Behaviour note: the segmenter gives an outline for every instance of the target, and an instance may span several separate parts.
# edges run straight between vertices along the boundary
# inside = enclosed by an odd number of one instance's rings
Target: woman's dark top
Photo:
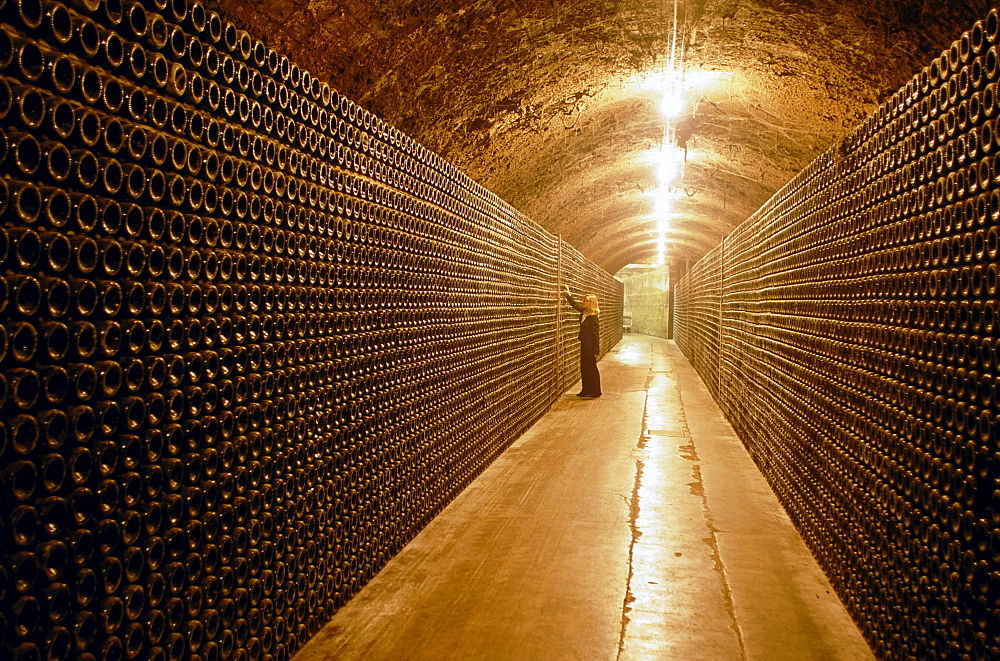
[[[577,302],[571,294],[564,292],[569,304],[580,313],[580,325],[578,338],[581,344],[581,353],[585,355],[595,355],[600,353],[599,322],[597,315],[585,315],[585,310],[583,306]]]

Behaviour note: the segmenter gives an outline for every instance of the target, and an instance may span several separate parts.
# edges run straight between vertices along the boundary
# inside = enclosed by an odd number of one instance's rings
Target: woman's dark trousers
[[[595,355],[586,351],[581,351],[580,360],[580,370],[582,382],[581,395],[593,397],[601,396],[602,393],[601,388],[600,376]]]

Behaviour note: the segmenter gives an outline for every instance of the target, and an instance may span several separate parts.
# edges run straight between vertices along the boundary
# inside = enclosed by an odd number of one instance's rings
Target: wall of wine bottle
[[[0,458],[0,657],[16,659],[286,659],[576,379],[575,338],[557,292],[565,282],[576,292],[596,291],[604,303],[604,349],[620,339],[621,284],[447,163],[196,1],[0,0]]]
[[[840,145],[819,157],[685,276],[676,291],[677,342],[702,375],[880,658],[1000,659],[1000,387],[997,336],[1000,331],[1000,139],[997,82],[1000,77],[1000,23],[995,9],[889,98]]]

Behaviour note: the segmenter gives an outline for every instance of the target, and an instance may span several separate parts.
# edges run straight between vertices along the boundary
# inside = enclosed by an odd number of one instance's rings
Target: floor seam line
[[[747,661],[748,657],[745,642],[736,612],[732,589],[729,583],[725,565],[721,556],[721,550],[717,535],[720,531],[715,525],[713,516],[707,501],[707,496],[702,488],[703,511],[710,535],[709,545],[712,552],[712,559],[721,580],[721,587],[726,605],[726,609],[731,619],[731,625],[736,635],[740,650],[742,660]],[[700,485],[702,481],[700,464],[692,467],[696,479]]]
[[[692,474],[699,489],[704,517],[709,531],[709,537],[705,540],[711,550],[711,557],[720,578],[721,589],[726,606],[726,610],[731,620],[731,626],[736,636],[740,651],[741,661],[748,661],[748,656],[745,641],[738,620],[732,591],[721,555],[721,550],[717,535],[720,531],[715,524],[711,509],[709,505],[701,470],[701,463],[687,419],[684,404],[683,391],[675,381],[681,405],[681,409],[684,414],[684,429],[690,444],[691,452],[695,462],[692,467]]]
[[[628,555],[628,571],[622,608],[621,626],[616,660],[621,658],[624,648],[628,625],[630,621],[631,603],[635,601],[631,590],[632,580],[634,576],[634,552],[636,543],[641,534],[636,525],[639,512],[639,493],[644,465],[641,458],[637,458],[635,478],[629,506],[629,517],[630,539]],[[646,424],[649,399],[649,389],[654,375],[650,374],[647,378],[643,411],[641,419],[639,436],[636,447],[637,451],[643,450],[646,445]]]

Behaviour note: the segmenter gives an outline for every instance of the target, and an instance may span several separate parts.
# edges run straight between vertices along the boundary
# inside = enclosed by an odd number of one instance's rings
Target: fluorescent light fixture
[[[660,113],[664,118],[671,119],[679,117],[683,115],[686,108],[685,100],[678,90],[673,89],[664,92],[659,105]]]
[[[654,213],[657,218],[662,218],[674,215],[673,214],[673,196],[670,192],[663,189],[659,189],[662,194],[656,197],[653,202]]]
[[[663,146],[648,150],[641,155],[640,161],[654,165],[659,188],[666,188],[681,174],[681,170],[684,160],[684,156],[682,150],[671,147]]]
[[[631,87],[638,92],[643,93],[651,92],[659,95],[659,111],[666,120],[682,116],[687,107],[686,92],[701,91],[709,89],[732,78],[733,72],[713,70],[688,70],[681,72],[666,70],[634,75],[629,82]]]
[[[664,266],[667,255],[667,236],[672,232],[671,221],[677,215],[673,209],[673,200],[679,198],[679,191],[673,184],[682,175],[687,153],[672,146],[672,120],[683,116],[687,109],[687,91],[708,89],[733,77],[731,72],[712,70],[679,70],[673,69],[674,55],[671,51],[670,59],[671,68],[635,76],[628,82],[635,90],[648,93],[647,98],[659,95],[658,107],[664,122],[664,141],[658,148],[648,150],[642,157],[643,161],[655,167],[658,187],[646,194],[652,199],[653,212],[647,222],[654,226],[657,239],[657,265]]]

